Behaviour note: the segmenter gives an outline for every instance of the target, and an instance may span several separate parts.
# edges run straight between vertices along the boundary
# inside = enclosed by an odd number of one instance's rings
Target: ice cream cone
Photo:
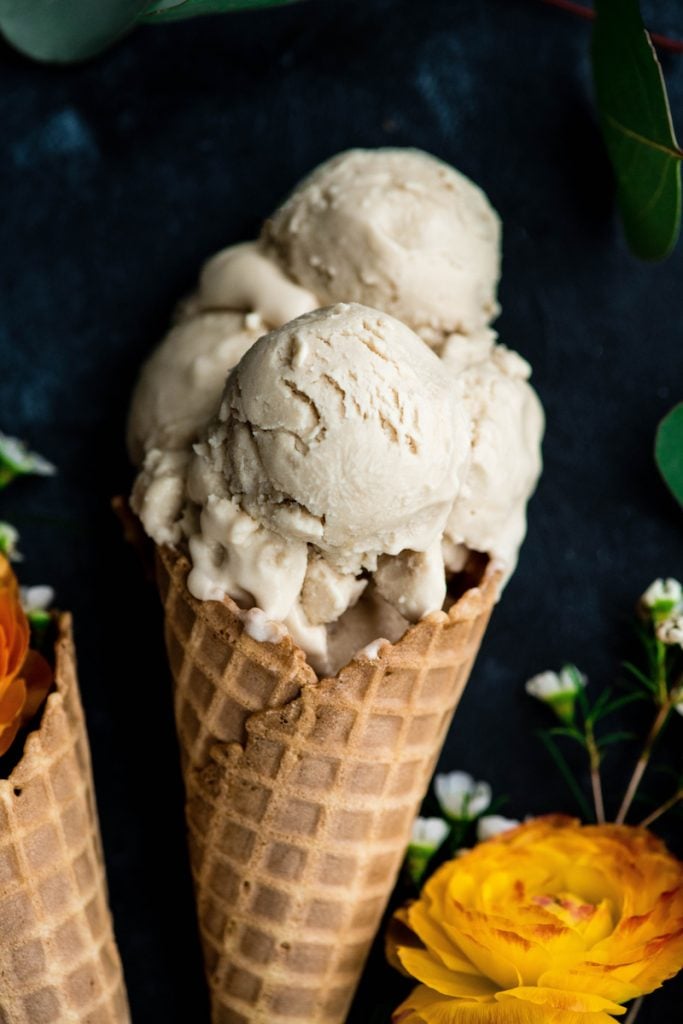
[[[344,1019],[402,861],[414,819],[427,788],[454,710],[463,691],[495,599],[499,577],[492,563],[446,612],[433,613],[408,630],[398,643],[381,645],[375,656],[358,655],[334,678],[319,680],[289,636],[272,644],[244,625],[244,615],[231,600],[198,602],[187,591],[188,560],[168,547],[158,549],[158,577],[165,613],[167,650],[175,683],[175,709],[183,762],[191,859],[214,1024],[340,1024]]]
[[[27,736],[23,755],[7,779],[0,780],[0,1023],[10,1024],[126,1024],[130,1020],[120,960],[113,935],[93,785],[88,742],[78,688],[70,616],[62,615],[59,621],[54,688],[49,695],[38,727]]]

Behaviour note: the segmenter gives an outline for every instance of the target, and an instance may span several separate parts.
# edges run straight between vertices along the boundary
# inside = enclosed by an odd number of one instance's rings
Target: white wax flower
[[[21,561],[23,557],[18,549],[19,538],[19,534],[15,527],[6,522],[0,521],[0,553],[4,554],[11,561]]]
[[[588,678],[573,665],[565,665],[559,672],[545,671],[527,680],[525,687],[527,694],[549,705],[561,720],[567,723],[573,721],[576,697],[587,684]]]
[[[669,616],[659,623],[656,628],[656,635],[661,642],[667,645],[678,645],[683,647],[683,614]]]
[[[47,585],[36,585],[29,587],[20,587],[20,593],[21,603],[24,610],[27,614],[38,611],[45,611],[53,604],[55,597],[55,592],[53,588]]]
[[[519,820],[507,818],[500,815],[487,815],[480,818],[477,824],[477,838],[480,843],[502,833],[510,830],[521,824]]]
[[[546,702],[558,697],[570,694],[575,696],[587,683],[587,678],[584,674],[579,672],[572,666],[564,666],[559,673],[548,671],[538,674],[527,681],[525,688],[529,695]]]
[[[655,608],[664,603],[669,604],[672,608],[680,604],[683,600],[683,588],[681,584],[678,580],[671,578],[666,579],[655,579],[641,597],[641,604],[648,608]]]
[[[413,824],[410,843],[410,847],[418,847],[423,850],[434,852],[441,846],[449,831],[449,825],[441,818],[433,817],[429,818],[417,817]]]
[[[445,774],[437,774],[434,781],[434,787],[439,804],[443,812],[451,819],[468,821],[473,820],[483,813],[491,803],[492,793],[490,785],[482,781],[475,782],[472,776],[462,771],[455,771]]]
[[[0,433],[0,481],[8,482],[13,476],[31,474],[50,476],[56,473],[56,467],[42,456],[29,450],[24,442],[14,437]]]

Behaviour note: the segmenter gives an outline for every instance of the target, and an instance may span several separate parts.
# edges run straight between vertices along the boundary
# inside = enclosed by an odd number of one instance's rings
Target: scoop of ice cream
[[[217,410],[227,373],[263,332],[261,323],[249,328],[242,313],[231,312],[202,313],[182,321],[172,329],[142,368],[132,401],[128,422],[128,446],[132,461],[140,466],[146,451],[152,449],[179,449],[195,438],[198,431]]]
[[[412,331],[395,319],[362,306],[341,304],[303,316],[259,340],[244,356],[229,378],[219,416],[210,428],[201,454],[213,471],[220,470],[228,491],[254,519],[286,538],[315,544],[331,564],[344,571],[374,568],[379,554],[397,554],[404,549],[425,550],[441,530],[458,487],[458,475],[469,447],[469,426],[454,401],[438,360]]]
[[[459,407],[438,359],[409,328],[389,316],[358,305],[341,304],[303,316],[264,337],[248,350],[229,376],[220,410],[196,447],[188,479],[188,496],[200,510],[199,530],[189,541],[194,565],[188,586],[199,598],[222,592],[250,596],[268,615],[288,621],[287,603],[293,616],[304,614],[309,627],[336,619],[358,598],[365,582],[356,579],[362,571],[374,572],[381,556],[388,601],[395,598],[402,615],[414,618],[441,607],[444,595],[443,561],[435,567],[435,554],[470,448],[469,420]],[[245,557],[245,543],[260,551],[267,539],[274,556],[269,561],[266,587],[259,584],[262,565]],[[404,552],[428,552],[429,571],[415,587],[415,564]],[[233,534],[236,516],[247,517],[253,528],[242,522],[238,539]],[[386,560],[403,554],[392,573]],[[230,528],[215,525],[221,515]]]
[[[201,272],[198,295],[198,302],[202,309],[231,309],[257,312],[268,327],[277,327],[305,313],[319,307],[320,303],[314,295],[297,285],[283,273],[279,266],[265,255],[256,243],[251,242],[232,246],[219,252],[206,263]]]
[[[544,415],[539,399],[528,382],[530,367],[517,353],[483,340],[463,353],[461,338],[454,338],[446,344],[442,357],[445,369],[450,373],[463,405],[469,414],[473,428],[470,457],[462,486],[447,521],[444,539],[444,553],[447,566],[452,571],[460,570],[465,551],[474,550],[486,553],[502,562],[508,577],[515,568],[519,548],[526,532],[526,505],[541,472],[541,443],[544,427]]]
[[[349,150],[324,163],[300,184],[264,228],[263,245],[296,282],[315,293],[322,302],[355,301],[388,312],[424,335],[431,344],[450,332],[470,333],[487,324],[497,313],[496,290],[500,266],[500,221],[481,190],[459,172],[428,154],[410,149]]]

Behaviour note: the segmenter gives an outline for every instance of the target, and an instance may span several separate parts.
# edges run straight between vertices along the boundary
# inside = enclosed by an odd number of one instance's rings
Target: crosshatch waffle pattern
[[[61,616],[56,651],[56,683],[44,709],[40,726],[27,737],[24,754],[8,778],[0,781],[0,1024],[128,1024],[130,1019],[121,966],[112,929],[92,778],[89,749],[77,682],[70,616]]]
[[[183,753],[190,849],[206,968],[212,994],[213,1024],[342,1024],[404,855],[412,823],[427,788],[450,722],[466,681],[494,602],[497,579],[491,568],[480,587],[469,590],[446,614],[439,612],[410,629],[398,644],[382,646],[378,659],[354,659],[336,678],[319,681],[292,642],[258,643],[245,636],[234,604],[195,601],[186,590],[187,559],[165,548],[158,553],[160,587],[165,606],[167,647],[175,680],[177,723]]]

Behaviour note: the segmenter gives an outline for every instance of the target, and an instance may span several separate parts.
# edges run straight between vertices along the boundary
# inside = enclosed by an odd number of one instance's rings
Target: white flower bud
[[[576,697],[587,684],[588,678],[573,665],[565,665],[558,673],[547,671],[534,676],[526,682],[525,687],[527,694],[549,705],[562,721],[569,723],[573,720]]]
[[[521,824],[519,820],[515,819],[510,819],[500,815],[488,815],[480,818],[477,824],[477,838],[480,843],[502,833],[510,830]]]
[[[473,820],[483,813],[490,805],[492,796],[491,788],[488,783],[481,781],[475,782],[472,776],[465,772],[456,771],[446,774],[437,774],[434,781],[435,792],[440,806],[445,815],[451,819],[469,821]]]
[[[20,587],[20,593],[21,603],[24,610],[27,614],[37,611],[45,611],[53,604],[55,597],[55,593],[52,587],[45,585],[37,585],[29,587]]]
[[[449,825],[441,818],[427,818],[417,817],[413,824],[410,845],[434,852],[441,846],[449,831]]]
[[[21,561],[23,557],[18,549],[19,539],[19,533],[12,525],[6,522],[0,522],[0,553],[4,554],[10,561]]]
[[[0,484],[7,483],[15,476],[33,474],[48,476],[56,474],[56,468],[42,456],[29,450],[22,440],[0,433]]]
[[[671,578],[665,579],[656,579],[648,588],[641,597],[641,604],[648,608],[655,608],[660,604],[665,602],[670,604],[674,607],[683,601],[683,588],[681,584],[678,580]]]
[[[656,635],[661,642],[667,645],[678,645],[683,647],[683,615],[678,615],[670,616],[659,623],[656,628]]]

